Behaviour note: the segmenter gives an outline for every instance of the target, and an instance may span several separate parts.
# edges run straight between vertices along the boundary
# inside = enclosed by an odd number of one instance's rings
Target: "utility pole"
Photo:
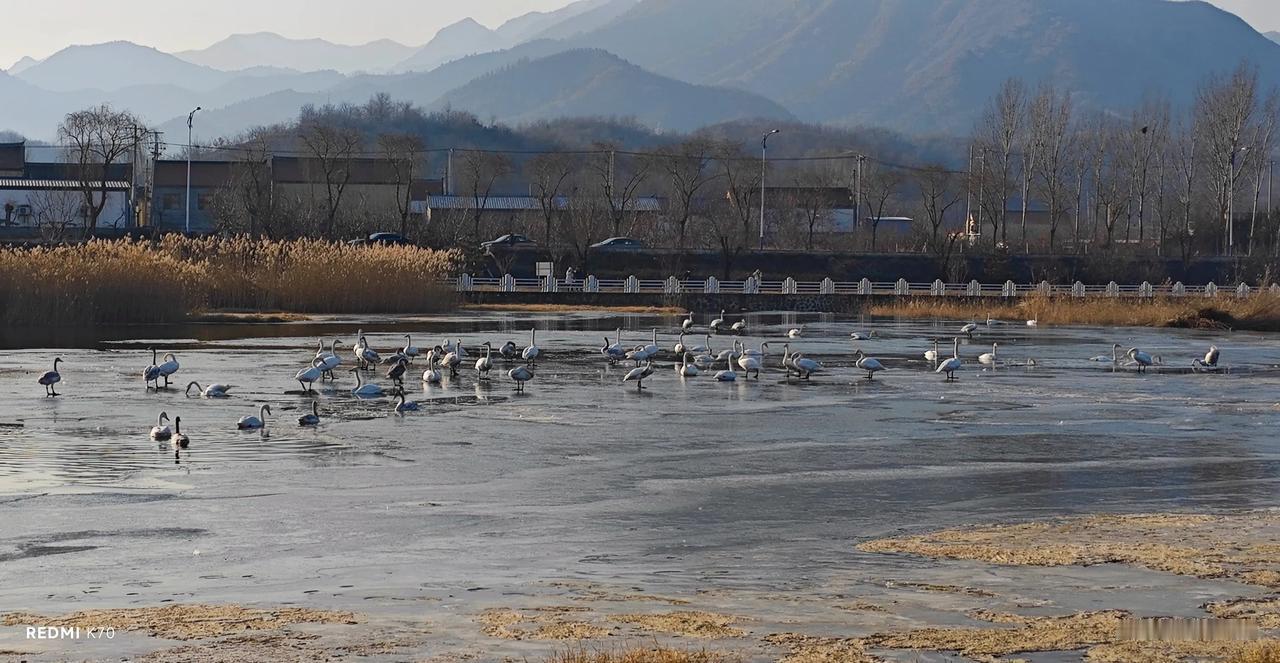
[[[966,234],[969,234],[969,226],[972,222],[972,185],[973,147],[970,143],[968,151],[968,159],[966,171],[966,189],[965,228]]]
[[[454,148],[449,148],[447,155],[446,169],[444,187],[443,186],[445,195],[449,196],[453,195],[452,179],[453,175],[453,170],[452,166],[454,153]]]
[[[765,183],[767,171],[767,142],[770,136],[780,133],[780,129],[774,129],[763,134],[762,141],[762,162],[760,190],[761,203],[760,210],[759,239],[759,250],[763,251],[765,238],[765,194],[766,192]]]
[[[185,215],[184,234],[190,235],[191,199],[191,187],[192,153],[194,148],[193,141],[193,123],[195,114],[203,109],[198,106],[189,113],[187,122],[188,130],[187,157],[186,191],[185,196]]]

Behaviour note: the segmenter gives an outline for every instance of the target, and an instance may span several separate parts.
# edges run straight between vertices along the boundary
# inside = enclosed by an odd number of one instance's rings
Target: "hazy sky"
[[[469,15],[491,27],[521,13],[558,8],[571,0],[219,0],[198,2],[181,0],[0,0],[0,23],[8,28],[0,42],[0,67],[6,67],[25,55],[42,58],[68,45],[127,40],[170,51],[204,47],[234,32],[272,31],[291,37],[320,37],[342,43],[361,43],[386,37],[411,45],[425,44],[438,29]],[[1261,31],[1280,30],[1280,0],[1211,0],[1217,5],[1238,14]]]

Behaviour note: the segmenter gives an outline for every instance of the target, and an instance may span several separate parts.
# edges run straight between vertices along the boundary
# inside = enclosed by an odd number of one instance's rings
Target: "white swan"
[[[481,380],[488,380],[490,371],[492,370],[493,364],[491,357],[492,353],[492,342],[484,342],[485,352],[484,356],[478,359],[475,364],[475,369]]]
[[[512,341],[508,341],[500,348],[500,353],[504,360],[513,360],[519,357],[520,351],[516,344]]]
[[[1201,369],[1210,370],[1216,370],[1219,368],[1218,363],[1220,356],[1220,350],[1215,346],[1211,346],[1205,355],[1203,359],[1194,359],[1192,363],[1193,369],[1197,371]]]
[[[434,353],[428,353],[427,359],[428,365],[427,369],[423,372],[422,381],[427,384],[436,385],[442,383],[442,375],[441,371],[435,368],[436,360]]]
[[[308,393],[313,391],[315,381],[323,379],[325,360],[321,357],[314,358],[310,367],[298,371],[294,379],[298,381],[304,393]]]
[[[683,355],[687,350],[684,341],[686,334],[682,331],[679,335],[677,343],[673,346],[672,351],[677,356]]]
[[[864,341],[878,339],[877,331],[871,330],[863,332],[855,331],[850,334],[850,339],[856,341]]]
[[[682,330],[687,331],[685,332],[692,330],[694,326],[694,315],[693,311],[689,311],[687,319],[683,320],[682,326]]]
[[[198,382],[192,381],[187,386],[185,393],[189,395],[191,388],[195,387],[200,396],[211,399],[228,397],[228,393],[232,387],[231,386],[218,383],[212,383],[206,388],[202,388]]]
[[[801,338],[803,331],[803,325],[799,326],[801,327],[790,329],[786,334],[788,338],[792,339],[796,339]]]
[[[392,410],[398,414],[403,414],[407,412],[415,412],[421,410],[419,402],[413,401],[407,401],[403,390],[399,390],[396,395],[397,401]]]
[[[1038,318],[1034,318],[1026,321],[1026,327],[1038,327]]]
[[[266,416],[271,413],[271,409],[269,405],[265,404],[260,407],[258,416],[245,416],[240,418],[237,423],[238,430],[257,430],[266,428]]]
[[[150,388],[153,382],[158,390],[158,381],[161,376],[159,370],[157,359],[157,351],[151,347],[152,357],[151,365],[144,368],[143,375],[147,387]]]
[[[173,446],[180,448],[188,448],[190,443],[189,437],[185,434],[181,432],[181,417],[178,416],[173,419],[174,427],[173,433],[171,439]]]
[[[637,391],[643,391],[643,380],[653,375],[654,371],[652,362],[648,362],[643,366],[634,368],[626,374],[623,380],[624,383],[634,381],[637,383]]]
[[[991,317],[988,312],[986,323],[987,326],[1003,326],[1008,324],[1007,322],[995,319]]]
[[[343,342],[336,338],[331,341],[328,352],[319,353],[318,351],[317,356],[322,362],[322,379],[326,378],[331,380],[335,379],[333,371],[341,366],[342,360],[336,353],[336,346]]]
[[[762,357],[766,355],[769,346],[768,342],[762,342],[759,349],[748,349],[745,344],[735,341],[735,345],[739,348],[739,354],[749,356],[758,357]]]
[[[541,352],[540,348],[536,345],[536,327],[531,332],[530,342],[529,346],[525,348],[521,354],[521,357],[529,364],[535,364]]]
[[[299,416],[297,421],[300,426],[306,427],[319,425],[320,421],[320,417],[318,411],[318,402],[313,400],[311,413]]]
[[[614,364],[626,358],[627,351],[623,347],[618,344],[610,344],[609,340],[606,335],[604,338],[604,344],[601,348],[601,354],[608,360],[610,364]]]
[[[953,356],[940,363],[934,373],[946,374],[946,381],[955,381],[955,372],[961,369],[963,365],[958,353],[959,337],[953,339]]]
[[[745,333],[747,329],[747,324],[745,319],[735,323],[731,327],[731,331],[732,333],[740,335]]]
[[[384,392],[383,388],[379,385],[371,383],[363,383],[360,370],[359,368],[354,368],[350,371],[355,374],[357,379],[357,386],[352,389],[352,394],[358,397],[373,397],[382,396]]]
[[[960,333],[966,334],[968,337],[972,338],[973,334],[977,331],[978,327],[977,323],[971,322],[966,324],[960,329]]]
[[[924,355],[925,360],[936,364],[939,360],[940,357],[939,352],[939,343],[937,339],[933,339],[932,346],[932,350],[926,351]]]
[[[792,356],[790,363],[792,367],[802,379],[809,380],[812,374],[820,372],[825,368],[820,363],[816,361],[803,356],[802,354],[797,353]]]
[[[415,346],[412,345],[411,337],[408,333],[403,336],[406,341],[405,346],[400,350],[400,354],[410,358],[416,358],[419,354],[419,349]]]
[[[689,363],[690,354],[686,352],[682,356],[682,362],[674,367],[679,376],[686,378],[699,376],[700,372],[699,368],[695,365]]]
[[[709,325],[709,330],[715,333],[719,333],[720,329],[725,323],[725,310],[722,310],[719,317],[711,321]]]
[[[982,354],[978,358],[979,363],[985,366],[995,366],[997,362],[997,357],[998,343],[993,343],[991,352]]]
[[[733,370],[732,363],[732,355],[728,356],[726,359],[726,370],[719,371],[715,375],[715,379],[720,382],[735,382],[739,375]]]
[[[517,383],[517,392],[523,393],[525,383],[534,379],[534,374],[532,370],[526,366],[519,366],[508,371],[508,377]]]
[[[657,334],[658,330],[655,328],[652,333],[652,342],[642,348],[650,357],[656,357],[661,351],[657,341]]]
[[[857,358],[856,367],[867,372],[867,379],[870,380],[874,379],[874,373],[886,370],[881,362],[876,359],[866,356],[862,350],[858,349],[856,353]]]
[[[58,356],[54,361],[52,370],[43,373],[37,380],[38,384],[44,386],[46,390],[46,397],[57,397],[58,395],[54,387],[55,384],[61,381],[61,376],[57,366],[64,361]]]
[[[180,366],[176,356],[172,353],[167,353],[164,357],[165,361],[156,367],[160,375],[164,380],[164,385],[167,389],[170,383],[169,378],[178,372]]]
[[[744,350],[743,354],[737,360],[738,366],[743,370],[745,378],[750,379],[752,371],[755,373],[755,378],[759,380],[761,370],[765,364],[766,352],[768,347],[768,343],[762,343],[761,348],[758,354],[749,354]]]
[[[447,352],[440,361],[442,367],[447,368],[450,372],[451,377],[456,377],[458,374],[458,368],[461,364],[463,356],[456,351],[462,348],[458,345],[454,351]]]
[[[1113,364],[1119,364],[1119,358],[1118,351],[1123,347],[1118,343],[1112,345],[1112,354],[1109,356],[1105,355],[1101,355],[1090,358],[1090,361],[1095,362],[1109,362]]]
[[[156,425],[150,430],[149,437],[155,441],[166,441],[170,440],[172,436],[172,432],[169,426],[164,423],[170,419],[166,412],[162,412],[158,415]]]
[[[1154,365],[1156,361],[1150,354],[1135,347],[1130,349],[1127,354],[1132,363],[1138,366],[1138,372],[1144,372],[1147,367]]]
[[[353,348],[353,353],[360,367],[367,369],[371,366],[375,366],[381,363],[381,358],[379,354],[368,346],[368,340],[363,336],[359,336],[357,344]]]

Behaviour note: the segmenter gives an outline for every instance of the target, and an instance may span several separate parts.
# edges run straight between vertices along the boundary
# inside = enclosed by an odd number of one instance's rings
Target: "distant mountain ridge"
[[[380,40],[359,45],[336,44],[322,39],[291,39],[269,31],[257,33],[232,35],[204,49],[177,52],[174,55],[189,62],[225,71],[234,71],[262,65],[303,71],[332,70],[344,73],[385,70],[413,52],[413,48],[391,40]]]
[[[69,48],[39,62],[24,58],[0,82],[4,98],[22,100],[7,107],[0,125],[46,139],[66,111],[105,101],[134,110],[147,121],[175,126],[191,107],[203,105],[206,128],[221,135],[295,117],[301,104],[359,103],[380,92],[429,108],[440,104],[514,122],[578,113],[623,114],[673,129],[703,117],[725,122],[753,112],[817,123],[882,126],[907,133],[957,136],[966,133],[1005,77],[1018,76],[1033,87],[1047,81],[1071,92],[1080,110],[1126,111],[1148,93],[1167,95],[1177,106],[1189,103],[1197,86],[1210,74],[1227,72],[1245,60],[1257,67],[1264,88],[1280,84],[1280,45],[1235,16],[1199,0],[581,0],[554,12],[532,12],[492,29],[468,19],[444,29],[420,49],[382,41],[358,47],[260,34],[246,36],[289,49],[338,49],[299,61],[280,56],[217,60],[220,66],[252,65],[231,71],[188,61],[153,49],[121,42]],[[322,71],[300,72],[376,45],[385,64],[359,73],[354,58]]]

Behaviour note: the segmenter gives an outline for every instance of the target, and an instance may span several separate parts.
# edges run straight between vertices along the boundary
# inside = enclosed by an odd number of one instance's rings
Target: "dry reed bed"
[[[437,311],[452,304],[455,296],[437,282],[452,271],[461,259],[456,252],[431,250],[408,246],[355,247],[315,240],[277,241],[246,238],[186,238],[171,234],[158,242],[94,241],[70,246],[0,249],[0,323],[20,326],[174,322],[186,319],[190,314],[219,309],[264,310],[303,313],[416,313]]]
[[[1025,320],[1036,320],[1042,325],[1085,324],[1090,325],[1193,328],[1244,329],[1264,331],[1280,331],[1280,298],[1267,293],[1243,299],[1222,295],[1212,300],[1197,297],[1140,299],[1128,298],[1099,298],[1081,299],[1032,295],[1012,302],[960,300],[956,299],[924,297],[872,306],[872,315],[915,319],[986,320],[988,316],[1021,325]]]

